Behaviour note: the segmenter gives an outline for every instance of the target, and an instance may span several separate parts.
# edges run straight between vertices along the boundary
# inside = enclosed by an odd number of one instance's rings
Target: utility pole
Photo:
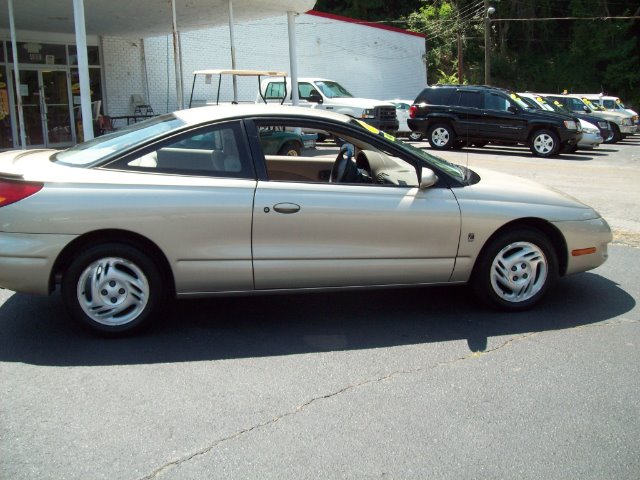
[[[484,32],[485,54],[485,78],[484,82],[486,86],[490,84],[490,55],[489,38],[490,30],[489,7],[489,0],[484,0]]]
[[[458,29],[457,36],[458,59],[458,83],[461,84],[463,83],[463,66],[462,61],[463,63],[462,52],[462,44],[460,31]]]

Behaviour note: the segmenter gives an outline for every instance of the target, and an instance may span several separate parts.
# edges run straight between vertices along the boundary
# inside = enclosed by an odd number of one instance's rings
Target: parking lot
[[[0,290],[0,478],[25,479],[363,478],[405,478],[637,479],[640,471],[640,380],[636,369],[640,358],[640,283],[637,279],[640,256],[640,135],[616,144],[549,159],[534,158],[526,148],[491,146],[439,152],[439,156],[474,169],[490,168],[529,178],[565,191],[599,210],[615,231],[609,261],[594,271],[563,279],[537,309],[519,314],[496,313],[479,304],[465,287],[387,290],[179,301],[157,328],[146,334],[122,340],[107,340],[91,336],[67,322],[59,296],[40,298]],[[427,143],[414,143],[432,152]]]

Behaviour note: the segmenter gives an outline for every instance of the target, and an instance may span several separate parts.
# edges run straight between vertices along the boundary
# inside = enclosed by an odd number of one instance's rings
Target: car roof
[[[229,104],[206,106],[176,111],[172,113],[178,118],[182,120],[189,125],[195,125],[207,122],[241,117],[262,116],[303,116],[309,118],[326,119],[346,123],[350,121],[351,117],[338,113],[302,107],[289,106],[276,104],[255,104],[241,104],[237,105]]]

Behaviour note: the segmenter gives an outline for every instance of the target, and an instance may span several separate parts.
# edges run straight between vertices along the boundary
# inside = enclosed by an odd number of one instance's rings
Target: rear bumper
[[[68,235],[26,234],[0,232],[0,287],[23,293],[46,295],[50,293],[52,267],[59,254],[66,245],[76,237]]]

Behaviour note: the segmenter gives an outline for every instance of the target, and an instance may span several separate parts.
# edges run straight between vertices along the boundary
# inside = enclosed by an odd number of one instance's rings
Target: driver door
[[[318,179],[296,180],[262,180],[258,182],[254,205],[252,239],[255,289],[284,289],[431,283],[448,281],[454,266],[460,234],[460,215],[458,203],[449,188],[418,189],[415,185],[407,186],[331,183]],[[309,154],[309,161],[318,161],[321,152],[304,150],[302,156],[290,161],[305,162],[304,156]],[[318,124],[318,128],[330,131],[330,127]],[[337,147],[328,159],[335,158]]]

